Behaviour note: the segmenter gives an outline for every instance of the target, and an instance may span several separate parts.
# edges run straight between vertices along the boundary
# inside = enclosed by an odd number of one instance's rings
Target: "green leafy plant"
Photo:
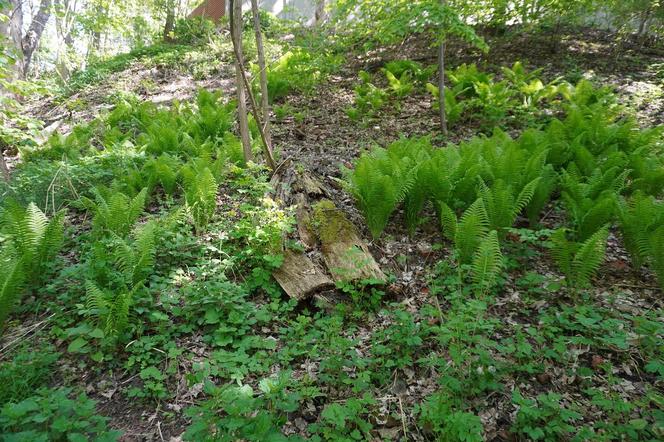
[[[54,364],[58,359],[60,355],[54,351],[53,347],[40,348],[38,351],[24,344],[7,361],[0,363],[0,406],[10,403],[20,402],[34,394],[35,390],[49,382],[54,375]]]
[[[588,182],[581,182],[579,178],[569,173],[563,173],[562,181],[563,185],[562,198],[565,203],[568,214],[572,220],[576,238],[580,241],[586,240],[601,227],[614,219],[617,208],[616,194],[622,186],[627,173],[618,174],[607,186],[605,178],[606,174],[595,173]]]
[[[324,79],[340,65],[340,58],[323,52],[316,54],[303,48],[294,48],[281,56],[278,61],[267,69],[268,94],[271,101],[279,100],[295,91],[306,93],[310,92],[315,85]],[[258,65],[253,69],[258,72]],[[258,74],[253,77],[258,79]]]
[[[192,424],[185,433],[185,440],[198,441],[214,437],[215,440],[226,441],[244,440],[257,442],[269,440],[298,441],[303,440],[298,436],[287,437],[282,434],[281,427],[286,421],[287,413],[295,411],[299,407],[300,395],[293,390],[289,373],[283,372],[274,377],[263,379],[259,384],[259,392],[254,391],[252,387],[248,385],[216,387],[208,383],[206,389],[211,398],[199,405],[186,411],[192,418]]]
[[[444,236],[453,242],[460,262],[470,264],[482,240],[489,232],[489,221],[483,199],[477,199],[463,214],[459,219],[456,214],[450,207],[445,204],[441,204],[441,212],[440,217]]]
[[[345,170],[346,180],[348,188],[355,198],[366,219],[369,229],[374,237],[378,237],[385,228],[391,215],[399,203],[404,200],[409,189],[415,183],[416,163],[411,157],[400,155],[398,151],[411,147],[414,141],[402,140],[385,149],[376,149],[360,158],[352,171]]]
[[[498,231],[503,235],[508,228],[512,227],[515,222],[517,217],[530,202],[539,184],[540,178],[536,178],[524,186],[517,195],[513,187],[501,179],[496,180],[489,188],[480,178],[480,184],[478,193],[484,204],[483,205],[486,210],[489,222],[490,228]]]
[[[375,404],[375,400],[370,395],[366,394],[360,398],[351,398],[342,403],[336,403],[328,404],[321,413],[319,422],[310,425],[309,430],[320,436],[313,439],[316,440],[333,440],[343,442],[350,442],[370,438],[370,432],[373,427],[371,423],[363,417],[368,412],[367,408]]]
[[[83,204],[94,214],[93,221],[93,229],[100,235],[110,232],[120,237],[126,236],[143,213],[146,204],[147,194],[147,188],[144,188],[132,198],[122,193],[108,189],[96,188],[92,190],[95,196],[95,201],[90,199],[83,197]]]
[[[209,168],[205,167],[201,169],[194,166],[185,166],[182,170],[185,197],[188,209],[193,219],[197,231],[201,231],[207,226],[215,212],[216,208],[216,199],[218,187],[217,182]]]
[[[664,253],[662,249],[664,229],[664,204],[651,197],[647,196],[642,193],[637,193],[629,200],[623,200],[620,205],[619,210],[620,225],[626,247],[636,268],[641,267],[644,263],[648,263],[656,275],[662,287],[664,287]]]
[[[512,397],[513,403],[519,407],[516,419],[511,428],[513,432],[524,435],[532,440],[557,441],[572,434],[575,428],[575,422],[581,418],[580,413],[574,408],[567,408],[561,405],[561,396],[554,393],[543,394],[534,399],[523,398],[519,390],[514,390]]]
[[[155,248],[155,232],[157,225],[151,222],[136,229],[131,240],[127,240],[116,236],[111,243],[105,245],[104,249],[106,253],[111,250],[114,268],[112,272],[106,265],[103,273],[97,273],[95,279],[86,281],[86,315],[94,318],[105,337],[115,339],[121,336],[129,324],[132,304],[136,293],[142,288],[143,284],[154,264]]]
[[[430,426],[438,441],[451,442],[479,442],[483,440],[483,427],[480,418],[472,413],[455,409],[453,401],[446,392],[437,392],[428,398],[420,407],[420,419],[425,425]]]
[[[63,241],[64,212],[59,212],[50,221],[46,216],[33,202],[25,209],[14,203],[10,203],[5,209],[2,215],[2,227],[7,236],[7,240],[0,255],[3,270],[0,274],[0,325],[4,325],[5,320],[19,301],[25,290],[37,290],[44,279],[46,270],[61,248]]]
[[[371,76],[367,72],[361,71],[359,75],[361,82],[354,88],[355,100],[355,106],[346,109],[346,113],[348,117],[355,121],[360,121],[366,117],[371,118],[386,104],[388,96],[387,91],[374,85],[371,81]]]
[[[398,77],[394,74],[388,70],[384,70],[385,75],[388,81],[389,86],[391,90],[398,98],[402,98],[410,94],[414,89],[414,85],[409,71],[405,71]]]
[[[467,106],[467,103],[459,99],[458,92],[453,89],[447,88],[445,90],[445,107],[446,117],[449,124],[452,125],[456,124],[462,117]],[[435,110],[438,110],[440,105],[440,92],[439,87],[427,82],[426,87],[427,91],[436,99],[433,106]]]
[[[487,236],[482,239],[474,255],[472,263],[472,274],[474,283],[483,291],[487,291],[494,285],[503,265],[503,259],[498,238],[498,234],[496,230],[491,230]]]
[[[437,70],[437,66],[433,65],[427,67],[423,67],[422,64],[412,60],[394,60],[385,64],[384,69],[394,75],[395,77],[400,78],[407,73],[420,84],[425,84]]]
[[[581,288],[589,285],[591,279],[604,261],[607,237],[608,237],[608,227],[604,226],[592,234],[584,242],[577,242],[571,241],[567,238],[568,230],[564,228],[560,228],[551,235],[552,250],[552,254],[557,264],[566,277],[566,281],[569,286],[573,288]]]
[[[71,400],[72,390],[67,388],[53,389],[42,389],[37,390],[34,395],[19,402],[5,404],[0,411],[0,432],[10,440],[21,441],[50,440],[54,441],[77,440],[93,440],[106,442],[117,441],[122,433],[108,429],[108,418],[97,415],[95,409],[96,403],[83,393]]]

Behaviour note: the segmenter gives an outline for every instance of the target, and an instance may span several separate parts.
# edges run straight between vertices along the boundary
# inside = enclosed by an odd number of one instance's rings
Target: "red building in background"
[[[190,17],[204,17],[208,18],[212,20],[216,23],[219,23],[220,19],[225,15],[226,7],[226,0],[206,0],[191,12]]]

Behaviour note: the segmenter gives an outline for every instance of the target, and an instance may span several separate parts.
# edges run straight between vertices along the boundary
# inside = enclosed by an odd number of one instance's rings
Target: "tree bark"
[[[54,5],[56,9],[55,18],[55,24],[56,34],[59,42],[56,53],[56,71],[64,82],[70,77],[71,71],[69,64],[69,53],[73,48],[74,42],[72,36],[72,32],[74,21],[74,14],[77,8],[77,0],[54,0]]]
[[[52,1],[50,0],[41,0],[39,9],[36,15],[32,19],[30,26],[22,40],[22,48],[24,61],[23,64],[23,73],[26,77],[29,70],[33,55],[41,39],[45,26],[50,18]]]
[[[263,43],[261,28],[260,18],[257,0],[251,0],[253,19],[257,49],[258,63],[260,74],[261,103],[263,122],[263,129],[266,141],[272,148],[272,143],[270,125],[270,116],[269,95],[267,85],[267,79],[266,64]]]
[[[325,20],[326,18],[325,10],[326,2],[325,0],[317,0],[315,12],[315,20],[314,24],[317,26],[321,25]]]
[[[173,32],[175,20],[175,2],[172,0],[167,4],[166,19],[163,31],[163,40],[168,42],[172,40],[171,33]]]
[[[448,132],[447,124],[445,100],[445,51],[446,47],[445,42],[445,30],[441,28],[441,42],[439,48],[438,59],[439,81],[438,79],[439,95],[439,114],[441,127],[441,131],[444,136],[447,136]],[[440,0],[441,6],[446,6],[446,0]]]
[[[239,129],[244,155],[245,161],[251,161],[253,158],[251,147],[249,131],[245,88],[243,85],[243,61],[242,38],[242,11],[241,2],[231,0],[230,4],[231,36],[232,41],[236,58],[235,68],[236,72],[236,91],[238,103],[238,117]]]

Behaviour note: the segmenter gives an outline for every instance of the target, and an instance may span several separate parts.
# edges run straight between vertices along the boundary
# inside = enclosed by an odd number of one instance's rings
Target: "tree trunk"
[[[38,12],[32,19],[30,26],[22,40],[22,47],[24,60],[23,67],[24,76],[27,76],[34,51],[35,51],[40,41],[42,34],[47,23],[50,18],[52,1],[50,0],[41,0],[40,6]]]
[[[251,161],[253,157],[251,146],[249,133],[245,87],[243,85],[243,61],[242,38],[242,10],[241,1],[235,1],[231,0],[231,8],[230,13],[231,17],[231,37],[236,57],[236,91],[238,103],[238,115],[239,129],[244,155],[245,161]]]
[[[272,143],[271,139],[270,122],[270,114],[269,97],[267,85],[267,77],[265,57],[262,36],[260,18],[257,0],[251,0],[253,19],[257,49],[258,63],[260,74],[261,104],[263,120],[263,129],[266,141],[271,147]]]
[[[56,58],[55,67],[56,71],[62,80],[65,81],[70,77],[71,71],[69,64],[69,55],[73,48],[74,43],[71,32],[72,34],[74,12],[76,11],[77,1],[70,2],[69,0],[54,0],[54,4],[56,11],[54,14],[55,18],[55,26],[57,38],[59,43],[56,52]]]
[[[171,33],[173,32],[175,20],[175,1],[171,1],[167,4],[166,19],[163,31],[163,40],[168,42],[172,40]]]
[[[325,20],[326,19],[325,10],[326,3],[325,0],[317,0],[315,12],[315,25],[318,26],[322,24]]]
[[[638,31],[638,37],[643,37],[647,32],[648,26],[648,22],[653,9],[649,8],[642,14],[642,15]]]
[[[439,114],[441,127],[441,131],[444,136],[447,136],[448,132],[447,124],[445,100],[445,34],[444,36],[445,30],[441,28],[441,42],[439,48],[438,61],[439,79],[438,83],[439,91]],[[446,6],[446,0],[440,0],[441,6]]]

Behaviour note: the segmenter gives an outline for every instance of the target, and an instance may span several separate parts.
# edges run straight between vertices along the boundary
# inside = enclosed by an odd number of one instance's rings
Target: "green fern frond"
[[[454,241],[456,237],[458,219],[454,211],[444,202],[440,202],[440,216],[443,234],[449,241]]]
[[[88,209],[94,212],[93,225],[93,230],[99,234],[110,233],[114,234],[120,237],[125,237],[142,214],[146,204],[148,188],[144,188],[136,195],[132,198],[120,192],[104,189],[99,189],[95,188],[93,191],[95,195],[95,202],[88,200],[84,203]]]
[[[592,277],[596,272],[604,261],[606,246],[608,235],[608,226],[604,226],[594,233],[585,241],[581,243],[579,248],[575,255],[571,265],[573,278],[571,279],[575,287],[584,287],[589,285]]]
[[[575,243],[568,240],[567,235],[567,229],[563,228],[559,228],[552,234],[550,238],[552,246],[551,251],[554,260],[564,275],[572,275],[572,264],[575,255],[578,249],[578,245]]]
[[[0,260],[0,264],[2,267],[2,271],[0,271],[0,331],[4,330],[5,322],[8,317],[20,300],[25,290],[26,276],[24,263],[17,259],[12,257],[8,253],[4,253]]]
[[[588,286],[592,277],[596,272],[604,261],[606,246],[608,235],[608,226],[603,226],[583,242],[575,242],[567,240],[567,233],[566,229],[558,229],[551,237],[551,241],[553,245],[551,250],[554,259],[565,276],[567,284],[571,287],[575,288],[579,288]]]
[[[487,213],[482,199],[478,198],[464,213],[461,217],[457,225],[455,239],[455,246],[459,256],[459,260],[463,263],[471,263],[474,255],[482,239],[489,232],[489,222]]]
[[[657,277],[660,287],[664,292],[664,225],[662,225],[652,232],[650,236],[650,245],[648,257],[651,268]]]
[[[541,181],[542,177],[537,177],[525,185],[519,194],[516,200],[512,214],[515,219],[530,203]]]
[[[472,274],[474,283],[483,291],[488,290],[493,286],[502,268],[503,263],[503,259],[498,238],[497,230],[493,230],[482,239],[474,255],[472,265]]]
[[[208,224],[211,220],[216,209],[216,198],[218,187],[217,183],[212,173],[208,167],[202,168],[204,169],[186,173],[184,187],[186,203],[194,222],[197,231],[202,231]]]

